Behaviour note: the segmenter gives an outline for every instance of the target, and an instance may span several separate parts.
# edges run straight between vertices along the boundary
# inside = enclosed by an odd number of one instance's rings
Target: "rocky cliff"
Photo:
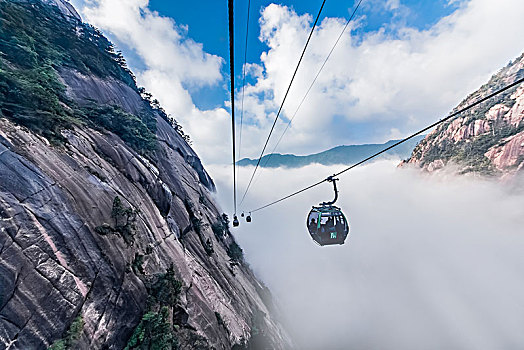
[[[417,165],[428,171],[433,171],[452,166],[460,173],[467,173],[474,172],[486,175],[501,176],[512,176],[524,169],[524,84],[520,84],[441,125],[429,134],[417,145],[407,163]],[[466,98],[455,110],[459,109],[523,77],[524,73],[524,53],[492,77],[487,84],[483,85],[480,89]]]
[[[0,1],[0,349],[136,349],[140,348],[175,349],[287,348],[290,343],[277,319],[269,291],[256,278],[243,259],[242,252],[230,232],[227,217],[220,213],[213,196],[214,184],[174,121],[170,121],[155,101],[136,85],[122,58],[96,29],[82,23],[73,8],[65,1]]]

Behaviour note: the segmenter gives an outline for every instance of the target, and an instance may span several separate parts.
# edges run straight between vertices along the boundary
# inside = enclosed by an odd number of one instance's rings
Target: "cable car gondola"
[[[328,245],[334,245],[336,244],[343,245],[349,233],[349,223],[339,207],[333,205],[338,198],[338,191],[336,185],[337,179],[331,176],[327,180],[333,183],[335,195],[334,201],[320,203],[319,206],[313,206],[307,218],[307,225],[309,233],[314,241],[321,246]]]

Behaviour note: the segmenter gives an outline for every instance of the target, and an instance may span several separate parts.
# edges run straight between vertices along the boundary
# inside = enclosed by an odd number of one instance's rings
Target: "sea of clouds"
[[[524,274],[524,194],[515,187],[470,176],[455,176],[445,173],[429,175],[414,169],[397,168],[398,161],[385,160],[355,169],[341,176],[339,183],[340,198],[337,204],[343,209],[351,224],[351,234],[344,246],[319,247],[311,240],[306,229],[306,216],[311,206],[332,198],[333,192],[330,184],[325,184],[254,214],[252,224],[243,223],[233,232],[243,248],[248,262],[258,275],[270,288],[280,306],[287,328],[300,349],[512,349],[524,347]],[[297,169],[263,169],[243,207],[248,210],[281,197],[338,171],[340,167],[312,165]],[[214,166],[209,169],[218,186],[218,199],[229,213],[231,204],[231,167]],[[253,168],[240,168],[240,179],[247,178]],[[246,188],[243,180],[238,188]]]

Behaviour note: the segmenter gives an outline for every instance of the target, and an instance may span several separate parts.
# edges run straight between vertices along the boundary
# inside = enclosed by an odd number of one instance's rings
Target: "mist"
[[[338,184],[340,195],[337,205],[342,208],[351,225],[351,231],[345,245],[320,247],[313,242],[306,229],[306,217],[312,205],[333,198],[332,184],[324,184],[290,199],[253,214],[253,222],[249,225],[243,220],[233,233],[243,248],[246,260],[271,290],[282,312],[282,318],[298,349],[505,349],[524,348],[524,210],[524,195],[504,184],[469,176],[453,176],[445,173],[429,175],[414,169],[397,168],[398,160],[388,160],[357,168],[341,176]],[[312,165],[298,169],[260,169],[260,176],[249,193],[243,208],[249,210],[272,201],[339,171],[341,167]],[[231,168],[214,166],[209,169],[218,187],[218,198],[224,211],[231,213]],[[240,168],[240,180],[248,179],[253,168]],[[245,182],[239,184],[239,195],[243,194]]]

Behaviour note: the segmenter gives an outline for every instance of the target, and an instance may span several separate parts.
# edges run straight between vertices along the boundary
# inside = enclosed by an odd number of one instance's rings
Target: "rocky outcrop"
[[[485,155],[492,163],[496,168],[502,171],[506,171],[510,170],[516,172],[520,170],[524,167],[524,132],[512,136],[505,139],[506,144],[492,147]]]
[[[44,0],[45,3],[58,7],[62,13],[66,16],[71,18],[75,20],[81,21],[81,17],[80,16],[74,7],[66,0]]]
[[[116,105],[129,113],[137,115],[141,113],[146,113],[150,112],[150,107],[133,88],[113,78],[102,78],[94,76],[85,75],[72,69],[64,68],[59,71],[59,76],[66,89],[67,96],[81,105],[86,105],[95,101],[99,104]],[[157,139],[166,146],[178,152],[197,173],[202,184],[210,190],[214,192],[215,188],[214,182],[205,170],[198,156],[194,151],[181,136],[173,132],[173,128],[168,123],[157,115]]]
[[[145,103],[133,88],[114,78],[102,78],[92,75],[87,75],[70,68],[63,68],[58,72],[62,82],[66,87],[66,92],[67,96],[83,105],[87,104],[92,101],[96,101],[101,104],[118,105],[124,110],[129,113],[136,114],[142,113],[146,107]]]
[[[58,70],[59,79],[64,85],[66,89],[66,95],[80,105],[88,105],[94,101],[98,104],[107,105],[117,105],[125,111],[135,115],[152,112],[150,106],[140,95],[137,90],[136,86],[131,86],[113,77],[107,77],[103,78],[92,75],[87,75],[68,67],[64,67]],[[205,170],[198,156],[182,137],[173,137],[172,127],[156,113],[156,116],[159,121],[157,125],[157,137],[159,141],[177,151],[186,161],[191,166],[195,169],[199,176],[200,181],[211,191],[215,191],[215,186],[212,179]]]
[[[439,126],[415,147],[411,157],[404,163],[417,165],[428,171],[440,170],[450,165],[460,173],[476,172],[505,177],[512,176],[520,171],[524,166],[524,84],[521,84],[458,116],[450,121]],[[492,77],[489,82],[462,102],[455,110],[460,109],[502,87],[511,83],[524,76],[524,54]]]

